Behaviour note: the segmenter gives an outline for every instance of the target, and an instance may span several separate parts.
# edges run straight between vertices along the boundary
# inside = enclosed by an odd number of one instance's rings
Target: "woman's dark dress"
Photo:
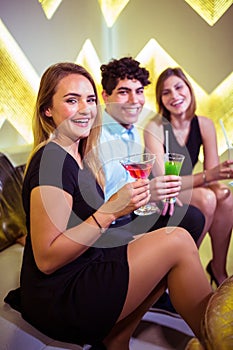
[[[96,247],[89,248],[84,254],[65,266],[48,275],[41,272],[36,266],[32,250],[30,236],[30,193],[36,186],[48,185],[62,188],[72,195],[74,201],[73,206],[73,211],[68,224],[68,228],[76,225],[91,215],[103,202],[103,194],[88,168],[80,170],[75,160],[55,143],[49,143],[46,147],[39,150],[32,160],[26,175],[23,188],[23,199],[27,220],[28,236],[24,254],[21,276],[21,311],[23,318],[47,335],[58,340],[80,344],[86,343],[91,344],[103,339],[113,326],[121,312],[127,292],[129,275],[127,257],[127,243],[132,237],[122,234],[122,239],[117,240],[121,233],[116,230],[111,234],[111,230],[107,231],[103,238],[97,242]],[[115,247],[103,248],[102,245]]]
[[[164,138],[166,129],[169,135],[169,152],[183,154],[185,157],[181,170],[180,174],[181,176],[188,175],[192,174],[193,169],[198,161],[198,157],[200,152],[200,148],[202,144],[202,139],[198,119],[195,115],[192,120],[189,134],[188,139],[185,146],[182,146],[178,143],[173,131],[172,125],[164,118],[163,127],[164,125]],[[164,150],[166,153],[166,148],[164,145]]]

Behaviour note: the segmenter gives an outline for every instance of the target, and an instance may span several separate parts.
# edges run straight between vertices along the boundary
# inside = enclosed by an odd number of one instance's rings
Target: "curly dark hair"
[[[142,86],[146,86],[150,84],[149,77],[149,72],[146,68],[140,67],[140,63],[131,57],[124,57],[118,60],[116,59],[111,60],[108,64],[103,64],[100,68],[102,76],[102,81],[101,79],[102,86],[108,95],[111,95],[113,90],[114,90],[120,80],[126,79],[135,79],[141,82]]]

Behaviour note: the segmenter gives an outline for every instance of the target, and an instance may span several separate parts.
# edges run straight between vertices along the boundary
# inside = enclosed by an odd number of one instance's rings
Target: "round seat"
[[[208,303],[203,322],[202,332],[205,343],[205,347],[202,346],[196,338],[191,339],[187,345],[185,350],[232,350],[233,348],[233,276],[228,278],[219,286],[210,299]]]

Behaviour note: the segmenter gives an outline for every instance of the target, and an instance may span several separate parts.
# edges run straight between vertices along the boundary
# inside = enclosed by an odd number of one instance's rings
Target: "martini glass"
[[[184,155],[175,153],[166,153],[164,157],[165,165],[165,175],[177,175],[177,177],[180,173],[181,168],[185,157]],[[170,203],[175,203],[176,199],[175,197],[167,200]]]
[[[136,179],[147,179],[149,176],[156,157],[154,154],[146,153],[140,153],[142,154],[137,154],[133,155],[123,158],[120,162],[123,167],[130,173],[131,177],[135,178]],[[155,213],[159,213],[160,211],[156,204],[157,203],[152,202],[140,207],[140,208],[134,211],[134,213],[141,216],[150,215]]]
[[[173,153],[166,153],[164,157],[165,175],[179,175],[185,156],[181,154]],[[169,207],[169,215],[172,216],[174,212],[174,203],[176,202],[176,198],[175,197],[173,198],[165,199],[164,202],[164,207],[162,211],[162,215],[166,215],[168,209]]]

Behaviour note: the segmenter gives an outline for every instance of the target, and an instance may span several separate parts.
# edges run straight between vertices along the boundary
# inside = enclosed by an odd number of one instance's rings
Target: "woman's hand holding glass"
[[[124,216],[136,210],[142,206],[147,204],[150,200],[151,196],[149,188],[149,179],[138,179],[137,181],[128,183],[123,186],[120,190],[111,196],[109,200],[102,206],[102,210],[103,210],[107,213],[111,213],[114,215],[114,219]]]
[[[150,184],[151,200],[155,201],[156,202],[165,201],[163,200],[168,199],[176,197],[179,195],[181,188],[181,178],[180,176],[172,175],[161,175],[163,176],[158,176],[152,179],[151,178]]]
[[[180,172],[185,156],[181,154],[173,153],[165,153],[164,157],[164,161],[165,175],[176,175],[178,176]],[[174,205],[176,201],[176,196],[173,197],[164,199],[164,206],[161,214],[166,216],[169,207],[169,215],[172,216],[174,212]]]

